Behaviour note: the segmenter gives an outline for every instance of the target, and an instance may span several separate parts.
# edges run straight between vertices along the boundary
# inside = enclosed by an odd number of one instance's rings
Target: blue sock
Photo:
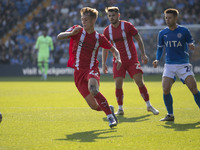
[[[199,90],[197,94],[194,94],[194,97],[195,101],[199,108],[200,108],[200,92]]]
[[[164,102],[168,112],[168,114],[173,114],[173,99],[171,93],[170,93],[167,95],[163,94],[163,96]]]

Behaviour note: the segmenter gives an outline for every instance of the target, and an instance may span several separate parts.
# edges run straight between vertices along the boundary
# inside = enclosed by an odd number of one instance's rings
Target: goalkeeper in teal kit
[[[173,104],[173,98],[171,94],[171,88],[174,83],[177,75],[183,83],[186,84],[189,89],[193,95],[195,101],[199,108],[200,108],[200,91],[198,90],[196,81],[192,70],[192,66],[189,62],[189,49],[194,50],[195,49],[193,40],[190,31],[185,27],[178,25],[177,22],[179,12],[175,9],[168,9],[164,12],[165,16],[165,20],[168,27],[159,32],[158,39],[158,45],[156,59],[157,60],[153,61],[153,66],[156,68],[161,57],[163,52],[164,47],[165,48],[166,56],[164,69],[162,81],[163,91],[163,97],[166,108],[168,113],[166,117],[160,120],[161,121],[174,121]]]
[[[38,61],[37,59],[38,64],[38,68],[40,69],[42,76],[42,77],[45,81],[47,79],[48,71],[48,65],[50,53],[50,51],[53,51],[54,49],[53,42],[51,37],[47,35],[47,30],[44,30],[42,35],[38,37],[36,43],[35,48],[38,49]]]

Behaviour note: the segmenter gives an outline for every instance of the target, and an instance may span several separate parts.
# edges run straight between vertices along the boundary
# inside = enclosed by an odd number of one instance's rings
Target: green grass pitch
[[[49,77],[48,81],[40,81],[40,77],[20,78],[0,78],[0,111],[4,117],[0,125],[0,149],[7,150],[96,150],[144,150],[148,149],[157,150],[195,150],[200,149],[200,112],[188,88],[179,81],[175,83],[172,89],[172,93],[174,101],[175,122],[160,122],[159,120],[165,116],[167,112],[162,98],[161,77],[159,76],[153,77],[149,76],[145,76],[145,82],[148,89],[152,105],[160,111],[160,114],[156,116],[146,111],[146,105],[139,93],[139,91],[135,83],[128,79],[124,82],[124,102],[125,116],[118,116],[119,122],[117,127],[110,129],[106,117],[104,113],[91,110],[77,90],[71,77],[64,77],[56,79],[56,77]],[[117,108],[117,103],[115,99],[114,82],[110,77],[101,77],[100,91],[107,99],[110,104]],[[200,81],[197,77],[198,87],[200,90]]]

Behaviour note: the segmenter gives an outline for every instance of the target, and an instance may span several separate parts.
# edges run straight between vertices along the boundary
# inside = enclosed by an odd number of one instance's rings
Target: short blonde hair
[[[169,8],[165,10],[164,13],[165,14],[170,13],[174,15],[175,17],[179,15],[179,11],[176,9],[173,8]]]
[[[106,13],[110,12],[114,12],[119,13],[119,8],[114,6],[110,7],[106,7],[105,10]]]
[[[88,15],[96,19],[98,18],[98,12],[95,8],[85,7],[81,9],[80,12],[81,15]]]

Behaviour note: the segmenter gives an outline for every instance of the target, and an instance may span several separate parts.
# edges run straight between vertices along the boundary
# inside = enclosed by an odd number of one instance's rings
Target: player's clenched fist
[[[158,60],[154,60],[152,64],[154,68],[157,68],[158,64]]]
[[[82,27],[80,26],[75,27],[74,29],[71,33],[71,35],[75,35],[79,33],[82,29]]]

